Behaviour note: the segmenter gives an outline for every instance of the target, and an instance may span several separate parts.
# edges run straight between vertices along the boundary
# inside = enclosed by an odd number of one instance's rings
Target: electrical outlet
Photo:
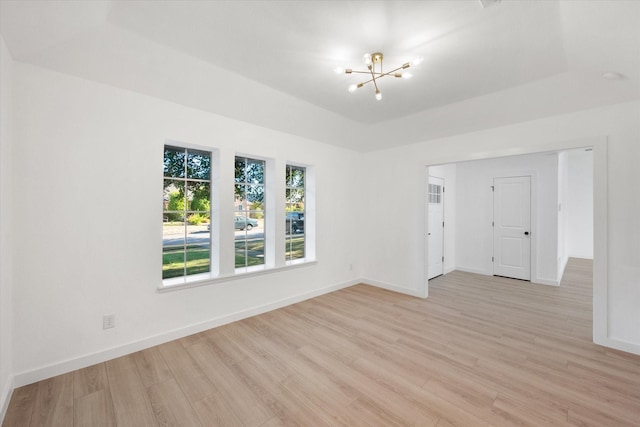
[[[114,328],[115,326],[115,314],[111,314],[107,315],[103,315],[103,329],[107,329]]]

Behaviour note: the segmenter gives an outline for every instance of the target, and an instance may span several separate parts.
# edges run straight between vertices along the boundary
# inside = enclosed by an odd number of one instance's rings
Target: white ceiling
[[[363,151],[378,149],[640,98],[640,1],[502,1],[484,9],[478,1],[61,1],[0,1],[0,31],[14,59],[154,96],[302,136]],[[346,91],[349,84],[360,81],[356,76],[338,75],[332,71],[338,66],[362,70],[362,53],[383,51],[386,70],[420,56],[425,61],[412,70],[413,80],[386,78],[379,83],[384,99],[375,102],[373,88],[366,86],[351,94]],[[624,74],[624,80],[611,81],[600,78],[608,70]]]

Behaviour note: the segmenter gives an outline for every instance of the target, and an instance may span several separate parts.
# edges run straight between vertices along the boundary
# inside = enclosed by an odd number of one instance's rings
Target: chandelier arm
[[[348,73],[345,74],[353,74],[357,73],[362,74],[374,74],[378,76],[387,75],[389,75],[397,71],[408,68],[409,67],[399,67],[395,69],[385,73],[370,71],[366,71],[352,70]]]
[[[354,73],[362,74],[366,74],[374,76],[375,75],[376,80],[385,76],[391,75],[397,71],[404,69],[409,67],[404,67],[402,66],[388,72],[383,73],[375,72],[372,70],[367,71],[363,71],[351,70],[351,74],[356,74]],[[371,81],[373,81],[373,77],[372,79],[364,83],[367,83]]]
[[[379,89],[377,85],[375,74],[372,67],[370,66],[369,70],[370,70],[372,78],[370,81],[372,81],[375,87],[377,94],[379,91]]]
[[[373,82],[374,80],[373,78],[369,79],[369,80],[359,83],[360,87],[367,84],[368,83]],[[390,75],[390,73],[386,73],[384,74],[379,76],[374,79],[377,80],[378,80],[383,77],[389,75]]]
[[[359,86],[360,87],[361,87],[373,81],[373,79],[370,79],[368,80],[358,84]]]
[[[377,79],[379,79],[386,76],[394,76],[395,73],[393,71],[391,72],[385,73],[377,77]],[[399,73],[400,75],[402,74],[400,73]]]
[[[380,75],[380,77],[384,76],[391,75],[396,72],[403,69],[410,68],[408,67],[402,66],[395,69],[385,73]]]
[[[357,73],[362,74],[371,74],[371,72],[369,71],[362,71],[352,70],[351,71],[351,72],[347,74],[349,74],[353,73],[353,74]],[[377,74],[381,74],[379,73],[374,73]]]

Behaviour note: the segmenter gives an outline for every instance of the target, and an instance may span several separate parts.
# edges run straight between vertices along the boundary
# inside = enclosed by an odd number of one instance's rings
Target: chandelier
[[[412,77],[412,74],[401,71],[418,64],[423,61],[420,57],[412,61],[405,63],[401,66],[390,71],[384,72],[383,67],[383,54],[379,52],[374,53],[368,54],[368,53],[363,56],[363,62],[367,67],[367,71],[363,71],[350,69],[337,68],[335,71],[340,74],[365,74],[369,76],[369,79],[360,83],[350,85],[348,89],[349,92],[354,92],[358,89],[369,83],[372,83],[375,91],[375,97],[378,101],[382,99],[382,94],[378,85],[378,81],[384,77],[389,76],[400,78],[408,79]]]

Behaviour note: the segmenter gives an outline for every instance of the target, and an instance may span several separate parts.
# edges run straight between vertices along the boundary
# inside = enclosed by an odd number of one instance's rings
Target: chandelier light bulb
[[[357,85],[355,84],[353,84],[348,87],[348,91],[351,93],[355,92],[357,89]]]
[[[345,69],[341,67],[338,67],[334,69],[334,70],[336,74],[343,74],[345,71]]]
[[[382,99],[382,95],[380,91],[381,90],[376,90],[376,92],[375,96],[376,100],[380,101]]]
[[[415,58],[409,63],[412,66],[416,66],[423,62],[423,58],[419,57]]]
[[[366,66],[367,64],[367,66],[372,64],[372,58],[371,54],[367,53],[363,55],[363,61]]]
[[[410,79],[414,76],[410,73],[403,73],[401,77],[404,79]]]

